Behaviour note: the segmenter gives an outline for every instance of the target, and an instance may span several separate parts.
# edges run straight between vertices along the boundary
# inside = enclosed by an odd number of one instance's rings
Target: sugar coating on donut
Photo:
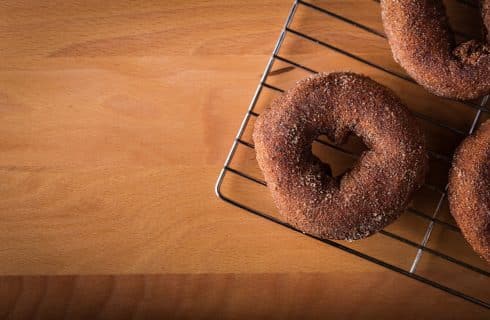
[[[479,129],[475,134],[465,139],[460,145],[455,153],[449,179],[449,203],[451,212],[467,241],[480,256],[490,263],[490,122],[488,119]]]
[[[484,28],[484,37],[481,41],[471,40],[457,45],[450,27],[442,0],[381,0],[381,9],[383,24],[394,58],[406,71],[412,78],[431,92],[440,96],[464,100],[474,99],[490,93],[490,36],[487,31],[490,26],[490,0],[482,0],[481,5],[481,10]]]
[[[423,182],[427,166],[425,139],[421,130],[407,109],[390,90],[367,77],[351,73],[316,74],[298,82],[296,86],[278,97],[257,119],[253,134],[257,159],[278,210],[288,223],[305,232],[322,238],[352,240],[364,238],[382,229],[397,218],[405,208],[412,194]],[[350,133],[360,137],[369,149],[362,154],[355,166],[338,180],[330,175],[330,168],[311,153],[312,143],[319,135],[325,135],[332,141],[340,145]]]

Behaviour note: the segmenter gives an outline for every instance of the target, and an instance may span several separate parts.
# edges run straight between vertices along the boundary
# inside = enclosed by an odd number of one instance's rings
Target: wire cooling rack
[[[451,153],[461,140],[475,131],[479,124],[490,117],[487,104],[488,96],[477,102],[464,102],[435,97],[428,94],[397,66],[382,57],[373,60],[365,57],[361,51],[341,41],[331,41],[340,37],[333,32],[325,37],[311,34],[315,28],[308,27],[309,14],[325,20],[324,36],[329,32],[328,26],[338,24],[350,29],[350,35],[359,34],[360,40],[371,41],[389,54],[385,36],[379,28],[356,21],[345,13],[338,1],[330,8],[325,1],[319,3],[296,0],[293,4],[242,123],[234,140],[231,149],[216,183],[216,194],[224,201],[295,231],[301,232],[282,220],[271,204],[266,185],[255,162],[251,131],[262,106],[266,106],[274,96],[288,89],[279,87],[277,76],[293,72],[304,72],[303,76],[291,75],[295,80],[318,71],[331,71],[332,66],[321,66],[320,62],[337,57],[335,63],[342,60],[350,70],[367,74],[376,80],[388,82],[390,87],[397,83],[398,93],[411,96],[421,94],[418,104],[426,104],[422,111],[410,109],[426,130],[429,143],[430,171],[442,171],[441,176],[446,176],[451,160]],[[325,240],[309,235],[305,235],[332,246],[486,308],[490,310],[490,268],[468,247],[447,208],[447,180],[432,183],[429,179],[418,196],[421,200],[414,200],[399,220],[372,237],[354,242]],[[354,162],[359,156],[359,150],[354,151],[356,143],[338,146],[320,136],[315,142],[317,146],[327,148],[324,152],[338,163],[339,171],[345,170],[344,162]],[[313,55],[303,54],[307,45],[324,52]],[[306,28],[294,23],[301,9],[300,18],[306,22]],[[474,7],[473,3],[467,0],[459,0],[460,5]],[[443,141],[452,141],[449,147],[439,148]],[[373,1],[372,7],[379,13],[378,1]],[[455,32],[459,38],[469,37],[463,32]],[[321,69],[314,68],[310,64],[317,64]],[[455,118],[463,121],[456,125]],[[288,56],[295,49],[297,54]]]

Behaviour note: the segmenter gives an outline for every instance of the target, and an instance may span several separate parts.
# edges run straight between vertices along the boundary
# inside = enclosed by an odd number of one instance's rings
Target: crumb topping
[[[407,109],[393,92],[367,77],[351,73],[325,73],[311,76],[298,82],[296,86],[283,94],[272,102],[271,106],[260,115],[256,122],[253,135],[258,163],[270,188],[276,206],[289,223],[301,230],[322,238],[352,240],[364,238],[382,229],[397,218],[406,207],[412,193],[422,185],[427,168],[427,156],[424,135]],[[336,143],[341,145],[350,133],[361,137],[369,149],[363,153],[354,167],[339,179],[332,177],[329,166],[312,154],[311,146],[314,139],[323,134]]]
[[[490,25],[490,0],[481,0],[481,7],[485,38],[480,41],[471,40],[458,45],[456,43],[447,18],[442,0],[381,0],[381,6],[382,18],[384,27],[394,58],[406,71],[410,76],[429,91],[437,95],[455,99],[468,100],[480,97],[490,93],[490,36],[488,32]]]

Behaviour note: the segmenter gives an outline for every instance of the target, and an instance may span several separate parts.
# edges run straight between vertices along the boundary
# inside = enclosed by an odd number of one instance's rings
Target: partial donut
[[[405,208],[412,194],[423,182],[427,164],[426,150],[424,136],[407,109],[393,92],[367,77],[351,73],[317,74],[298,82],[296,86],[278,97],[258,118],[253,133],[257,159],[278,210],[288,223],[302,231],[324,239],[354,240],[366,237],[384,228],[398,217]],[[339,179],[332,177],[328,165],[319,160],[312,152],[312,142],[320,135],[325,135],[336,144],[342,143],[352,133],[360,137],[369,149],[361,155],[356,165]]]
[[[449,177],[449,199],[450,211],[468,242],[478,254],[490,263],[490,120],[485,122],[475,134],[465,139],[458,148],[454,156],[453,162]]]
[[[490,93],[490,35],[488,31],[490,27],[490,0],[483,0],[481,4],[483,23],[486,29],[483,34],[486,39],[480,41],[472,40],[456,45],[453,33],[450,28],[443,3],[439,0],[381,0],[381,9],[383,24],[394,58],[414,80],[436,95],[463,100],[473,99]]]

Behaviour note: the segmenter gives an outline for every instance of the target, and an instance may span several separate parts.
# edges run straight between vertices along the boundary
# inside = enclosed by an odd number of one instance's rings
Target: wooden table
[[[0,6],[0,239],[0,318],[50,318],[64,316],[68,318],[213,317],[221,315],[233,318],[271,315],[275,318],[313,316],[360,318],[430,318],[444,315],[451,319],[488,318],[488,312],[469,303],[248,214],[217,199],[213,187],[230,145],[272,49],[290,5],[289,1],[93,1],[5,1]]]

